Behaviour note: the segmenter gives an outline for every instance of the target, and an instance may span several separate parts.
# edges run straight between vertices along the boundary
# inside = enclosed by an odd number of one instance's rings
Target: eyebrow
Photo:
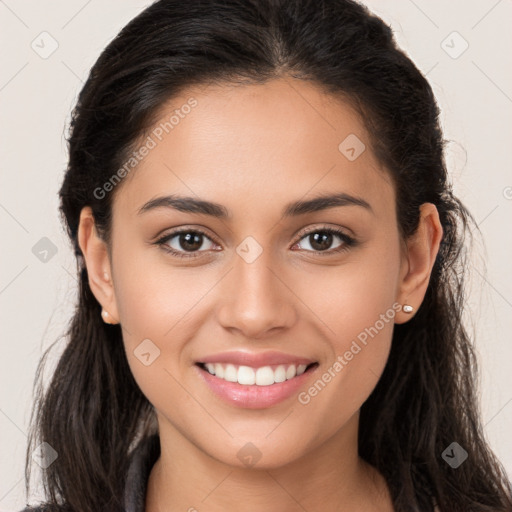
[[[231,215],[228,209],[221,204],[191,197],[187,197],[175,195],[168,195],[155,198],[147,202],[139,209],[138,215],[154,209],[163,207],[175,209],[179,211],[184,212],[208,215],[220,219],[230,219]],[[292,217],[336,207],[349,206],[359,206],[373,213],[371,206],[368,202],[361,198],[344,193],[339,193],[335,194],[323,194],[308,200],[300,200],[287,204],[283,211],[283,217]]]

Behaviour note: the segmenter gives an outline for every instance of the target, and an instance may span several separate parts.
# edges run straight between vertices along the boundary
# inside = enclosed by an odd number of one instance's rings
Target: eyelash
[[[302,233],[297,241],[292,245],[295,245],[307,236],[319,232],[337,235],[344,243],[335,249],[324,251],[305,251],[308,252],[312,252],[323,257],[343,252],[356,245],[356,240],[348,235],[344,232],[338,229],[329,227],[317,228]],[[192,229],[187,228],[176,230],[161,237],[157,240],[154,243],[173,256],[180,258],[196,258],[201,256],[201,251],[191,252],[189,253],[178,251],[166,245],[168,241],[180,234],[185,233],[189,233],[200,234],[207,238],[214,243],[217,243],[202,230],[197,228]]]

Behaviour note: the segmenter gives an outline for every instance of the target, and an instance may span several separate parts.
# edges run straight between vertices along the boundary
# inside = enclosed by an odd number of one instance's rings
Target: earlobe
[[[418,310],[426,293],[443,234],[443,230],[437,209],[433,203],[425,203],[420,206],[420,217],[417,230],[406,242],[406,252],[402,266],[401,278],[397,300],[402,306],[402,310],[395,316],[395,323],[399,324],[404,323],[414,316],[414,312]]]
[[[90,207],[85,207],[81,210],[78,232],[78,242],[85,260],[90,287],[92,292],[102,307],[102,317],[105,322],[110,324],[114,324],[118,323],[118,314],[113,283],[111,277],[111,265],[106,243],[99,235],[96,228],[93,214]]]

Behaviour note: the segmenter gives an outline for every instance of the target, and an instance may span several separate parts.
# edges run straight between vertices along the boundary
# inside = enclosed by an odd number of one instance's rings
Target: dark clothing
[[[125,484],[124,495],[124,512],[144,512],[145,508],[145,501],[148,481],[151,470],[153,466],[160,454],[160,443],[158,435],[153,435],[140,442],[138,446],[134,449],[130,457],[130,461]],[[45,512],[49,509],[43,505],[32,508],[26,508],[21,512]]]
[[[149,476],[152,468],[160,454],[160,445],[159,436],[156,434],[143,440],[133,452],[127,475],[124,493],[124,500],[125,512],[144,512],[145,508],[145,500]]]

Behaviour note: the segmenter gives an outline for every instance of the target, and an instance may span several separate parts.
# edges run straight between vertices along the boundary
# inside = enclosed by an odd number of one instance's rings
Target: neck
[[[358,415],[355,415],[344,428],[319,446],[312,446],[308,453],[283,466],[272,468],[251,468],[230,466],[210,457],[183,436],[168,423],[159,419],[161,455],[153,467],[149,478],[146,499],[146,512],[202,511],[215,512],[248,512],[267,511],[294,512],[298,510],[314,511],[389,512],[393,510],[387,487],[381,475],[358,456],[357,447]]]

